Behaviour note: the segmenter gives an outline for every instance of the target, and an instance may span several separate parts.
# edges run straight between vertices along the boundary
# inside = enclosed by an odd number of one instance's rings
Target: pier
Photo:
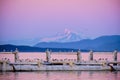
[[[0,60],[0,71],[33,71],[50,70],[104,70],[102,71],[107,70],[111,71],[116,70],[120,70],[120,61],[116,60],[118,59],[117,54],[119,53],[115,50],[116,51],[112,52],[113,56],[113,60],[112,61],[106,60],[108,59],[102,60],[95,60],[94,58],[94,54],[95,54],[91,49],[88,53],[89,55],[88,57],[88,61],[82,60],[85,58],[81,55],[81,51],[79,49],[77,52],[73,52],[72,53],[76,55],[76,59],[68,59],[70,58],[62,59],[55,59],[57,58],[52,59],[51,56],[52,54],[56,54],[56,53],[60,55],[60,54],[56,52],[52,52],[48,50],[46,50],[46,59],[44,60],[37,59],[35,60],[31,60],[27,59],[23,61],[19,59],[19,52],[17,48],[14,52],[0,52],[0,54],[14,54],[14,62],[12,62],[8,59],[6,58],[2,58],[4,59]],[[68,52],[64,52],[67,54],[71,53],[72,52]],[[65,53],[63,52],[62,52],[60,53]],[[101,53],[100,51],[99,53]]]

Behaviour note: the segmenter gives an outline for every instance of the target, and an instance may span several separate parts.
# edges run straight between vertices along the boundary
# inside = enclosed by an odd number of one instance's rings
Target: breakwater
[[[16,51],[12,52],[0,52],[0,54],[14,54],[14,62],[12,62],[8,59],[6,58],[2,58],[4,59],[0,60],[0,71],[31,71],[48,70],[112,70],[110,71],[115,70],[120,70],[120,62],[116,59],[118,59],[117,54],[119,53],[115,50],[116,51],[112,52],[113,58],[113,60],[109,61],[106,57],[103,61],[103,58],[98,59],[100,60],[95,60],[94,57],[94,52],[91,50],[88,54],[89,56],[87,61],[83,60],[84,58],[81,54],[81,52],[80,51],[76,52],[72,52],[73,55],[74,54],[76,55],[76,59],[71,59],[67,58],[65,59],[61,59],[51,58],[51,54],[55,54],[58,52],[52,52],[48,50],[46,52],[45,60],[38,59],[32,60],[27,59],[23,60],[22,61],[19,57],[19,52],[16,48]],[[65,53],[67,54],[71,53],[71,52],[67,52]],[[65,52],[62,52],[60,53],[64,53]],[[102,53],[100,52],[99,52],[97,53]]]

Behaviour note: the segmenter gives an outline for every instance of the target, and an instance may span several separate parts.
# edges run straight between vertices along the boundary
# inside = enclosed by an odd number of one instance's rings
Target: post
[[[116,49],[113,53],[113,57],[114,61],[117,61],[117,51]]]
[[[14,55],[14,58],[16,63],[19,59],[18,51],[17,47],[14,53],[13,51]]]
[[[6,71],[7,70],[6,67],[7,69],[7,64],[5,60],[4,62],[3,60],[2,71]]]
[[[94,51],[90,50],[89,55],[89,61],[93,61],[93,52]]]
[[[50,62],[51,55],[50,57],[51,52],[47,49],[46,54],[46,58],[47,62]]]
[[[81,62],[82,57],[81,54],[80,50],[78,50],[77,55],[77,61],[78,63]]]

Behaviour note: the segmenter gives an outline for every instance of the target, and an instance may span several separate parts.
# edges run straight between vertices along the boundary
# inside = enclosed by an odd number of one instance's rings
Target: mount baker
[[[40,42],[70,42],[79,41],[86,38],[86,37],[80,34],[81,33],[74,32],[68,29],[66,29],[65,28],[64,33],[57,33],[56,35],[48,37],[42,38],[41,37]]]

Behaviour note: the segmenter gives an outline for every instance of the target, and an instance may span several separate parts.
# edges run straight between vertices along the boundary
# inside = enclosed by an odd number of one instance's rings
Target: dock
[[[7,59],[0,60],[0,71],[47,71],[51,70],[49,71],[56,70],[65,70],[65,71],[69,70],[73,71],[74,70],[91,70],[106,71],[106,70],[113,71],[120,71],[120,62],[118,61],[117,60],[117,53],[116,49],[113,53],[113,61],[107,61],[109,60],[102,61],[98,61],[94,60],[94,56],[93,58],[94,52],[91,50],[89,53],[89,60],[87,61],[82,61],[81,51],[80,53],[80,51],[76,52],[76,56],[77,58],[76,60],[72,60],[68,59],[62,60],[53,59],[52,61],[51,56],[51,54],[52,52],[48,50],[46,52],[46,60],[42,61],[41,60],[31,61],[21,61],[19,58],[19,51],[17,49],[13,52],[0,52],[0,53],[5,54],[14,54],[14,58],[15,62],[11,62],[9,61],[11,60]]]

